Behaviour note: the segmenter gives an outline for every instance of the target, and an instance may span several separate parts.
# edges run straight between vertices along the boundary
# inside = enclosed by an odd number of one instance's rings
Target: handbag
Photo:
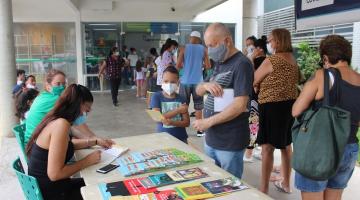
[[[334,76],[334,85],[336,101],[334,105],[330,105],[329,84],[329,69],[324,69],[324,96],[322,104],[319,108],[315,108],[312,106],[302,113],[302,115],[295,119],[292,129],[293,149],[292,165],[295,171],[308,178],[319,181],[326,180],[335,175],[341,161],[350,133],[350,112],[347,111],[338,107],[341,95],[341,90],[340,86],[341,74],[337,69],[331,68],[330,70]]]

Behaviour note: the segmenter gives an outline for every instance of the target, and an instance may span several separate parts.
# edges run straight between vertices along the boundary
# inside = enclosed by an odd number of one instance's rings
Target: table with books
[[[178,200],[205,199],[209,198],[214,199],[271,199],[269,197],[234,177],[224,170],[215,165],[214,161],[202,153],[178,140],[166,133],[156,133],[137,136],[119,138],[114,139],[118,150],[114,152],[107,150],[103,153],[101,162],[85,169],[80,172],[81,177],[84,179],[86,186],[81,189],[82,196],[86,200],[136,200],[140,199],[163,200],[169,199]],[[119,167],[105,174],[99,173],[95,171],[111,163],[119,165]],[[76,150],[75,155],[77,160],[81,159],[90,153],[94,149]]]

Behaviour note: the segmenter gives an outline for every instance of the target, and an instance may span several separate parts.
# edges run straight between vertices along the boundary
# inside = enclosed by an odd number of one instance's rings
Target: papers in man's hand
[[[155,121],[157,122],[161,122],[161,121],[163,118],[162,113],[161,115],[160,111],[153,110],[147,109],[146,111],[151,118]]]
[[[234,90],[232,89],[224,89],[223,92],[224,92],[222,97],[214,97],[214,112],[221,112],[229,105],[234,101]]]
[[[103,150],[104,153],[111,155],[115,157],[116,157],[125,153],[129,150],[129,148],[124,146],[118,145],[113,145],[111,148]]]

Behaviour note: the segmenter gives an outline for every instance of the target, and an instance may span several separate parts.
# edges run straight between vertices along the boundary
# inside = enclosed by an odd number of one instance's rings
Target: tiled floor
[[[109,94],[94,94],[95,100],[92,111],[89,116],[88,123],[92,130],[97,134],[106,137],[115,138],[120,137],[137,135],[151,133],[155,132],[155,125],[144,111],[146,107],[144,100],[136,99],[134,91],[128,90],[119,93],[120,106],[116,108],[111,105],[111,98]],[[14,200],[23,199],[23,195],[20,186],[12,169],[11,164],[16,157],[21,154],[20,150],[16,142],[15,138],[3,138],[0,153],[0,188],[1,200]],[[255,162],[245,164],[244,174],[243,179],[247,182],[255,187],[259,187],[261,165],[261,161],[255,159]],[[357,166],[355,172],[343,196],[344,200],[356,200],[360,199],[360,170]],[[289,195],[281,193],[275,190],[271,184],[270,191],[270,196],[276,199],[282,200],[289,199],[293,200],[300,199],[300,195],[299,191],[293,188],[293,193]],[[189,138],[190,143],[195,147],[202,150],[203,146],[203,138],[196,137],[195,132],[192,128],[188,128]],[[275,161],[279,163],[280,157],[280,152],[275,152]]]

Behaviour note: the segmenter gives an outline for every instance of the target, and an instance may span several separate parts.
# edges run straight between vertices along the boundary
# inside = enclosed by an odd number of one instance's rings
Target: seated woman
[[[28,157],[28,174],[35,177],[39,184],[44,199],[82,199],[80,192],[80,188],[85,185],[82,178],[69,178],[73,175],[83,169],[99,162],[101,157],[101,150],[96,150],[83,159],[71,164],[65,164],[74,156],[74,150],[85,148],[96,145],[97,139],[83,139],[71,140],[69,134],[71,125],[83,115],[90,112],[93,101],[93,97],[90,91],[86,87],[79,85],[71,84],[64,92],[56,103],[54,108],[48,113],[35,130],[26,148],[26,152]]]
[[[21,124],[23,124],[24,123],[26,118],[27,118],[28,112],[32,103],[39,93],[37,90],[33,89],[28,89],[27,91],[21,92],[21,93],[16,99],[15,105],[16,107],[16,111],[15,115],[20,119]]]
[[[30,108],[28,114],[28,118],[25,123],[26,128],[24,138],[26,145],[34,132],[34,131],[43,119],[53,108],[56,102],[59,98],[65,88],[66,76],[61,70],[52,69],[46,74],[44,86],[44,89],[34,101]],[[71,132],[74,137],[86,139],[86,138],[93,139],[97,139],[100,146],[107,148],[111,147],[114,142],[108,139],[104,139],[97,136],[90,130],[86,123],[86,116],[82,116],[76,123],[72,124]]]

